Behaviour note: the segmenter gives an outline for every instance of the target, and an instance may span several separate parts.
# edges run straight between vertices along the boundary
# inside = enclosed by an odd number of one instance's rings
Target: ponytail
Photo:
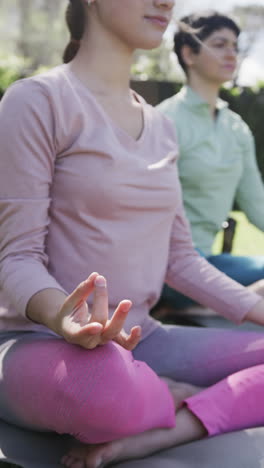
[[[67,8],[66,13],[66,23],[68,27],[71,36],[70,41],[67,46],[65,50],[63,55],[63,59],[64,63],[68,63],[73,60],[77,53],[80,47],[81,40],[84,34],[85,28],[85,11],[84,4],[82,0],[70,0],[70,3]]]

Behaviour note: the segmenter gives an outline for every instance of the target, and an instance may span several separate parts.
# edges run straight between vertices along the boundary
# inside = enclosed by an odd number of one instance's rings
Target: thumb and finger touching
[[[62,319],[66,319],[69,334],[78,336],[78,343],[86,348],[91,349],[100,344],[103,344],[111,340],[115,341],[125,348],[131,350],[137,345],[140,339],[141,331],[141,327],[133,327],[129,335],[126,334],[123,327],[129,311],[132,305],[131,301],[127,300],[121,301],[115,311],[111,319],[108,318],[109,310],[107,284],[105,278],[97,273],[92,273],[89,277],[76,288],[67,298],[62,309]],[[86,303],[87,297],[94,292],[94,299],[90,314]]]

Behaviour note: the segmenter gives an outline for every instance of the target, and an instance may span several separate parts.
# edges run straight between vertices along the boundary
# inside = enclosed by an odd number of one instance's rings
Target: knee
[[[85,443],[97,443],[109,441],[144,431],[148,429],[166,424],[174,411],[171,406],[170,398],[167,388],[146,364],[134,360],[132,354],[114,343],[109,344],[91,351],[86,351],[79,353],[79,358],[70,363],[65,363],[68,371],[64,374],[64,378],[60,378],[57,385],[56,410],[56,428],[52,428],[58,432],[69,433]]]
[[[58,432],[70,433],[81,440],[88,443],[98,443],[107,440],[122,437],[126,427],[133,418],[133,409],[137,401],[137,388],[140,383],[137,379],[137,368],[134,364],[132,354],[113,343],[88,351],[72,345],[66,354],[55,370],[54,375],[53,407],[54,411],[53,420],[56,426],[52,428]]]

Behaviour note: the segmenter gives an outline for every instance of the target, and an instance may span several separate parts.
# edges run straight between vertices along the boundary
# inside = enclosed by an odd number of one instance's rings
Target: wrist
[[[264,325],[264,299],[260,297],[260,299],[250,310],[245,317],[245,320],[248,320],[253,322],[257,324]]]
[[[26,311],[26,316],[32,321],[39,324],[43,325],[47,327],[56,333],[58,333],[58,320],[59,312],[66,298],[66,294],[59,290],[53,289],[47,289],[41,291],[37,293],[29,300]]]

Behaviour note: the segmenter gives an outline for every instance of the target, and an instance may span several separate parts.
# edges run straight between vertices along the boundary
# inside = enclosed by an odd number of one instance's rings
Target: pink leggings
[[[263,403],[264,389],[264,363],[235,373],[191,398],[187,399],[185,402],[188,407],[201,421],[207,430],[209,435],[214,435],[252,427],[256,427],[264,425],[264,407]]]
[[[86,350],[78,346],[69,344],[62,339],[44,336],[36,338],[41,334],[28,333],[21,339],[10,340],[1,346],[2,364],[2,378],[0,388],[0,417],[23,427],[43,431],[54,431],[61,434],[69,434],[86,443],[101,443],[145,431],[154,427],[171,427],[175,425],[174,404],[166,384],[144,363],[135,360],[132,354],[113,342],[92,350]]]
[[[131,353],[113,343],[88,351],[51,336],[34,333],[24,333],[0,342],[0,355],[2,363],[2,378],[0,384],[0,417],[23,427],[43,431],[52,431],[70,434],[84,443],[98,443],[112,440],[159,427],[173,427],[175,419],[173,402],[167,387],[146,364],[134,359]],[[262,403],[264,391],[264,365],[254,361],[263,362],[264,348],[262,343],[259,351],[253,359],[252,366],[234,373],[196,395],[186,400],[186,405],[202,421],[210,436],[239,429],[259,426],[264,424],[264,407]],[[244,342],[255,352],[258,342],[263,341],[262,334],[245,334]],[[152,355],[159,351],[156,345],[156,349],[152,348]]]
[[[202,421],[210,436],[241,429],[264,426],[264,407],[263,403],[264,391],[264,328],[258,327],[258,331],[245,331],[238,328],[228,329],[171,326],[165,325],[160,327],[138,345],[133,352],[135,358],[146,362],[157,374],[169,377],[175,380],[188,382],[207,389],[186,400],[187,407]]]

